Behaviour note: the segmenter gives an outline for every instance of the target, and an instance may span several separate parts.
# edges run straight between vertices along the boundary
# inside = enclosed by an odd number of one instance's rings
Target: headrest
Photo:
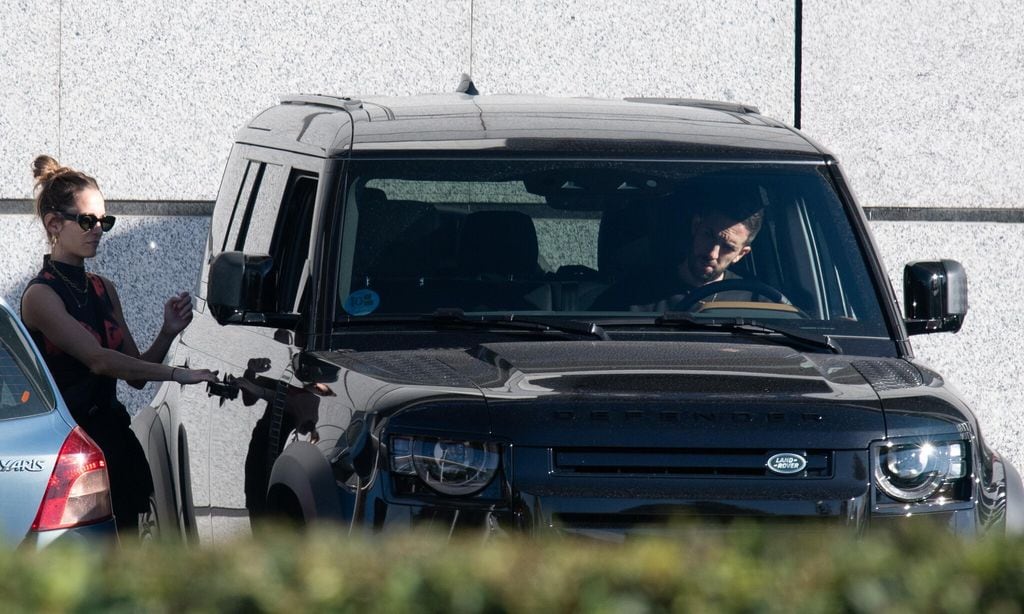
[[[468,214],[463,222],[458,253],[459,268],[462,273],[470,275],[495,274],[502,276],[535,276],[541,272],[538,263],[538,244],[536,231],[532,218],[523,213],[515,211],[481,211]]]
[[[611,276],[616,276],[650,266],[652,259],[648,222],[646,216],[636,209],[606,210],[601,219],[598,237],[598,271]]]
[[[357,193],[357,202],[371,207],[380,205],[387,200],[385,192],[381,189],[368,187],[363,186]]]

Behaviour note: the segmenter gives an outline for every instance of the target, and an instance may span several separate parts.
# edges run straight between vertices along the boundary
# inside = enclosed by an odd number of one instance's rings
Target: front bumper
[[[972,508],[904,515],[871,514],[866,496],[843,501],[788,502],[767,501],[751,506],[749,501],[717,501],[705,504],[685,501],[634,501],[522,498],[524,504],[533,503],[532,509],[514,509],[502,506],[488,510],[436,504],[416,505],[376,501],[375,529],[387,531],[426,527],[447,533],[523,534],[541,537],[567,535],[616,541],[627,538],[669,534],[696,528],[700,530],[730,530],[755,525],[761,528],[798,528],[802,530],[822,530],[837,528],[859,534],[881,529],[900,528],[919,523],[942,527],[954,534],[966,537],[978,536],[981,527],[976,510]]]
[[[974,503],[961,503],[942,509],[901,508],[876,505],[868,468],[868,451],[837,451],[829,453],[826,467],[817,473],[795,476],[750,474],[748,469],[729,471],[712,468],[705,474],[624,472],[603,467],[567,468],[557,462],[557,452],[547,448],[517,447],[514,456],[506,456],[506,468],[500,488],[489,488],[490,499],[434,496],[421,493],[412,498],[393,491],[389,474],[382,474],[364,500],[360,517],[366,526],[381,530],[427,525],[445,531],[519,532],[529,534],[575,535],[611,539],[668,532],[681,527],[726,528],[751,524],[808,528],[841,527],[859,534],[873,527],[901,525],[922,520],[942,524],[955,534],[976,535],[982,525]]]
[[[115,522],[113,518],[101,522],[72,528],[37,532],[29,532],[18,548],[41,550],[57,544],[64,545],[83,545],[87,546],[104,545],[115,546],[120,544]]]

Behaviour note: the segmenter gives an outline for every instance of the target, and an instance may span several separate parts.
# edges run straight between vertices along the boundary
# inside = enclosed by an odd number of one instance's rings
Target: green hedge
[[[798,533],[750,530],[726,532],[681,531],[669,537],[612,544],[570,539],[503,538],[486,542],[465,534],[449,542],[446,536],[411,534],[354,539],[337,530],[318,529],[299,534],[281,532],[215,547],[150,546],[126,545],[118,550],[77,547],[0,554],[0,600],[4,611],[205,612],[294,612],[317,611],[366,612],[866,612],[1020,612],[1024,603],[1024,542],[1015,539],[957,540],[940,530],[881,534],[857,540],[843,532]]]

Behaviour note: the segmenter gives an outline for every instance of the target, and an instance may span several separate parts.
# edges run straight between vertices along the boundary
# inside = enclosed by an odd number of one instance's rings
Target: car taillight
[[[32,528],[33,532],[65,528],[97,522],[110,518],[112,514],[109,480],[104,456],[100,448],[81,428],[76,426],[68,436],[60,451]]]

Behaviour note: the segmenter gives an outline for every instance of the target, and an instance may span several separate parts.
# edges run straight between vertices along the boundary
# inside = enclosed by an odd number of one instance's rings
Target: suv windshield
[[[684,313],[695,319],[768,322],[830,335],[884,337],[888,335],[863,255],[823,164],[710,163],[682,161],[395,159],[353,160],[346,187],[337,315],[342,319],[428,314],[451,309],[469,315],[563,316],[611,325]]]

